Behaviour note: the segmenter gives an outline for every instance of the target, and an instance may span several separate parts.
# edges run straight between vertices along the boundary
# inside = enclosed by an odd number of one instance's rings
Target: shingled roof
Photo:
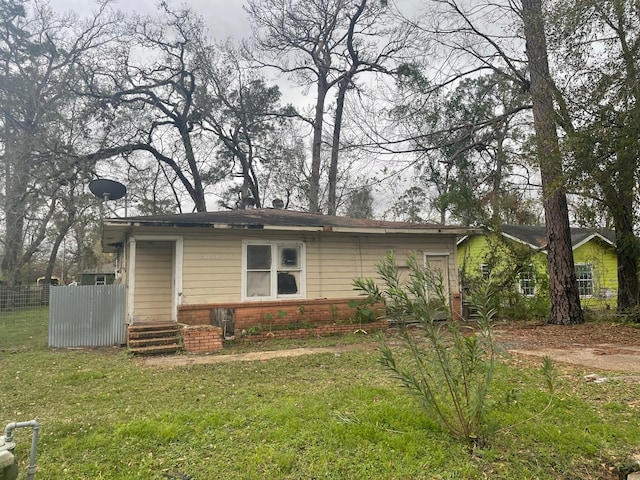
[[[535,249],[542,249],[546,248],[547,243],[545,226],[515,225],[501,225],[501,233],[508,238],[527,244]],[[597,237],[615,247],[615,232],[608,230],[597,231],[592,229],[571,227],[570,229],[572,248],[576,248],[592,238]]]
[[[133,227],[160,227],[242,229],[289,230],[360,233],[393,233],[466,235],[479,232],[478,229],[450,225],[434,224],[425,224],[353,218],[301,212],[285,209],[263,208],[261,209],[235,210],[181,214],[171,214],[105,219],[103,223],[103,243],[105,247],[122,242],[127,228]]]

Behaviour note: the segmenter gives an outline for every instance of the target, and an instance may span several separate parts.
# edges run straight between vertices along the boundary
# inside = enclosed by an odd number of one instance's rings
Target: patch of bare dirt
[[[556,361],[586,366],[602,370],[629,372],[640,372],[640,330],[626,325],[599,323],[589,323],[565,326],[526,322],[506,322],[496,326],[495,331],[500,341],[509,352],[516,354],[539,356],[547,355]]]
[[[537,356],[548,356],[558,362],[580,365],[600,370],[634,373],[640,373],[640,329],[618,324],[594,323],[564,326],[519,321],[498,323],[494,329],[499,342],[508,352],[518,355]],[[266,361],[274,358],[295,357],[308,354],[329,353],[339,354],[350,350],[377,348],[377,343],[364,343],[331,347],[312,347],[233,354],[191,355],[176,355],[164,357],[149,357],[140,359],[141,364],[147,366],[172,367],[239,361]]]
[[[192,365],[196,365],[220,363],[244,361],[264,361],[277,358],[295,357],[312,354],[329,353],[339,354],[347,351],[359,349],[372,348],[376,344],[355,344],[330,347],[311,347],[280,350],[272,350],[234,354],[188,355],[177,355],[158,357],[147,357],[140,360],[143,365],[148,366],[173,367],[182,367]]]

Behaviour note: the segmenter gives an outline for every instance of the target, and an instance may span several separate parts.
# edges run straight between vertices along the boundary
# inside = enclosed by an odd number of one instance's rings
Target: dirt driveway
[[[595,323],[565,326],[549,325],[542,323],[512,322],[496,325],[495,330],[503,346],[510,352],[515,354],[537,356],[541,357],[547,355],[556,361],[585,366],[600,370],[640,373],[640,329],[627,326]]]
[[[596,323],[568,326],[558,326],[541,323],[519,322],[505,322],[495,325],[495,331],[501,345],[512,354],[543,357],[547,355],[556,361],[589,367],[599,371],[615,371],[631,373],[640,373],[640,329],[627,326]],[[361,344],[332,347],[301,348],[272,351],[265,351],[226,355],[177,355],[165,357],[149,357],[139,360],[144,365],[149,366],[172,367],[238,361],[263,361],[275,358],[292,357],[309,354],[328,353],[339,354],[346,351],[367,348],[374,349],[378,346],[374,343]]]

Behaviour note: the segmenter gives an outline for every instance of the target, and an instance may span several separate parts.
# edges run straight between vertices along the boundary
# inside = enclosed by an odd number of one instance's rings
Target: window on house
[[[301,296],[303,289],[303,244],[292,242],[266,242],[262,243],[245,243],[245,297],[260,299],[277,298],[291,296]]]
[[[523,296],[531,297],[535,295],[535,287],[536,283],[535,278],[535,273],[532,267],[522,270],[518,275],[518,286],[520,294],[525,295]]]
[[[593,264],[576,264],[575,268],[578,286],[579,296],[593,296],[594,292],[594,287]]]
[[[491,269],[489,264],[481,264],[480,267],[481,271],[481,275],[484,280],[490,279],[489,278],[491,273]]]
[[[106,275],[96,275],[95,280],[95,285],[106,285]]]

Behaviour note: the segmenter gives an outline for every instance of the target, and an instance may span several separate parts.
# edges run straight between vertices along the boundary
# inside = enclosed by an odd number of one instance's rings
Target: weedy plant
[[[468,444],[471,450],[484,445],[490,432],[487,420],[489,390],[493,376],[497,357],[492,322],[497,310],[496,291],[489,282],[483,284],[471,294],[470,303],[477,316],[474,327],[463,333],[464,325],[451,320],[441,274],[418,265],[415,254],[410,254],[407,261],[408,277],[401,282],[399,270],[392,253],[377,265],[377,272],[383,282],[380,288],[373,279],[356,279],[354,287],[368,296],[370,300],[386,302],[388,316],[400,327],[401,347],[392,347],[383,341],[380,360],[409,391],[417,396],[430,417],[436,419],[443,429]]]

